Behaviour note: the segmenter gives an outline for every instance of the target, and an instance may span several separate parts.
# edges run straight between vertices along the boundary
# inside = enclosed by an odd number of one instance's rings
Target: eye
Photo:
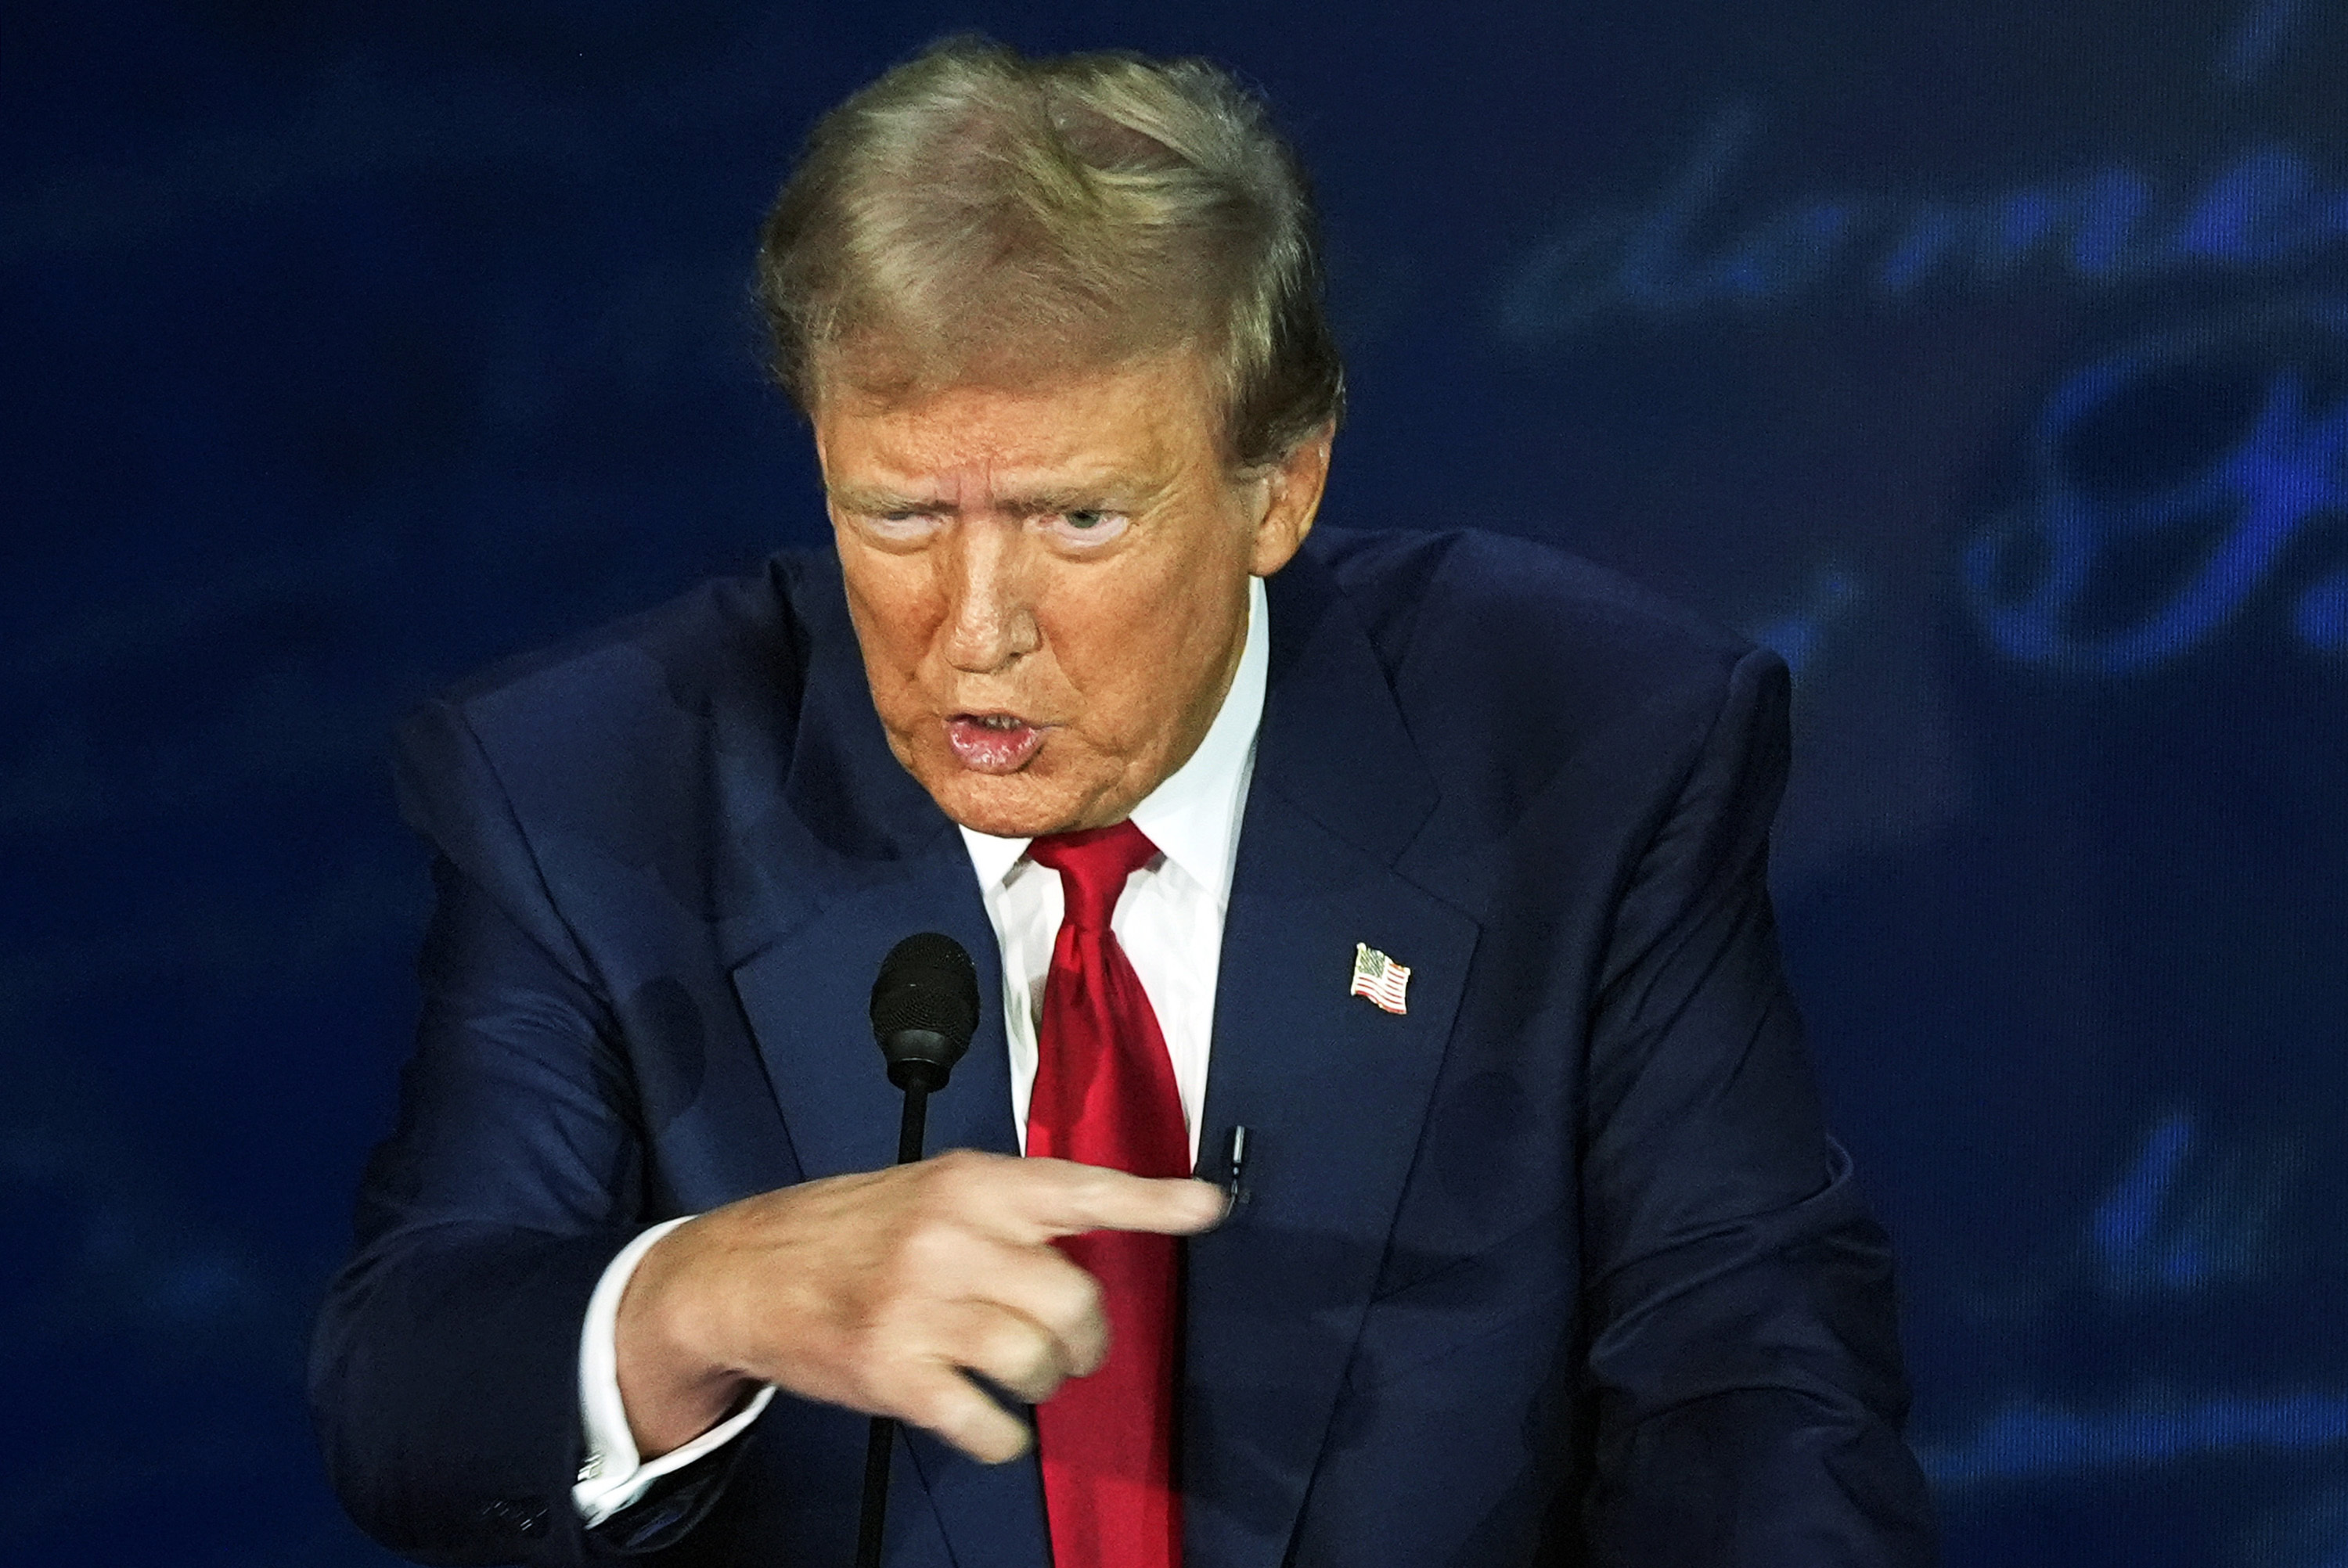
[[[1045,530],[1059,540],[1083,548],[1097,547],[1117,537],[1128,528],[1128,517],[1124,513],[1095,508],[1074,508],[1039,519]]]
[[[878,539],[887,542],[918,542],[937,531],[942,520],[939,514],[913,511],[899,511],[887,513],[860,515],[857,521],[864,530]]]

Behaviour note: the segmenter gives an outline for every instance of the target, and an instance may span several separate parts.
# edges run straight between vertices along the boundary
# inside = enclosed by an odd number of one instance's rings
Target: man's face
[[[1285,566],[1310,528],[1328,467],[1325,434],[1271,470],[1234,474],[1220,455],[1219,411],[1199,356],[1185,351],[1027,387],[964,386],[889,403],[841,392],[823,399],[813,425],[848,594],[874,701],[894,753],[954,821],[985,833],[1016,837],[1113,825],[1189,757],[1211,723],[1244,648],[1248,580]]]

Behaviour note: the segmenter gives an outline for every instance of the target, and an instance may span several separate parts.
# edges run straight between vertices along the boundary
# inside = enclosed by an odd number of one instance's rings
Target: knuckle
[[[1049,1368],[1056,1360],[1049,1338],[1035,1326],[1005,1314],[997,1317],[985,1331],[983,1344],[988,1367],[1003,1378],[1015,1380],[1024,1387]]]
[[[968,1451],[984,1453],[988,1448],[985,1419],[977,1413],[964,1409],[957,1409],[944,1414],[932,1429],[953,1444]]]
[[[1105,1167],[1088,1164],[1072,1165],[1071,1194],[1080,1202],[1092,1205],[1104,1201],[1114,1193],[1122,1175]]]
[[[958,1227],[935,1220],[913,1228],[905,1235],[899,1249],[898,1286],[901,1290],[909,1292],[920,1289],[928,1282],[951,1277],[961,1263],[963,1245]]]
[[[1104,1318],[1106,1301],[1102,1286],[1089,1272],[1071,1262],[1054,1273],[1055,1288],[1050,1303],[1053,1327],[1064,1331],[1080,1329]]]
[[[960,1445],[983,1427],[986,1414],[976,1394],[957,1374],[944,1373],[924,1383],[907,1419]]]
[[[1105,1290],[1097,1278],[1087,1270],[1071,1264],[1069,1283],[1073,1311],[1088,1319],[1103,1316],[1106,1306]]]
[[[995,1178],[991,1167],[996,1158],[972,1151],[950,1151],[925,1163],[920,1191],[920,1211],[933,1221],[942,1217],[961,1224],[978,1210]]]
[[[978,1179],[990,1162],[988,1157],[975,1151],[958,1148],[935,1156],[929,1162],[932,1176],[935,1182],[953,1187],[963,1187]]]
[[[973,1391],[969,1403],[955,1412],[952,1428],[940,1432],[956,1446],[991,1463],[1014,1456],[1024,1445],[1020,1429],[989,1400]]]
[[[923,1384],[892,1389],[892,1397],[881,1408],[893,1411],[901,1420],[947,1436],[955,1415],[947,1398],[932,1384]]]

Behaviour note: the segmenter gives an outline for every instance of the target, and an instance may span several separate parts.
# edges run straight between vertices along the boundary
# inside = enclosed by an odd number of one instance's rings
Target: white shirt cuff
[[[606,1267],[588,1305],[580,1342],[580,1404],[586,1451],[573,1491],[574,1504],[587,1527],[596,1526],[638,1500],[653,1482],[718,1450],[747,1428],[764,1409],[776,1390],[770,1386],[761,1388],[741,1409],[686,1444],[651,1461],[641,1461],[624,1409],[616,1369],[616,1323],[621,1298],[638,1264],[654,1244],[691,1215],[657,1225],[633,1240]]]

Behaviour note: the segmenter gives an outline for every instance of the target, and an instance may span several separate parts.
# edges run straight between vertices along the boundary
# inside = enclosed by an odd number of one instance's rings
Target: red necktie
[[[1156,846],[1128,821],[1112,827],[1036,838],[1028,854],[1060,874],[1066,907],[1046,981],[1039,1032],[1039,1057],[1027,1120],[1026,1152],[1159,1177],[1189,1173],[1188,1132],[1167,1049],[1147,994],[1111,932],[1111,915],[1128,876],[1154,855]],[[1102,1231],[1062,1239],[1062,1251],[1099,1280],[1110,1332],[1109,1359],[1092,1376],[1069,1381],[1035,1413],[1055,1568],[1180,1568],[1182,1519],[1174,1471],[1174,1401],[1178,1381],[1177,1244],[1170,1236]]]

